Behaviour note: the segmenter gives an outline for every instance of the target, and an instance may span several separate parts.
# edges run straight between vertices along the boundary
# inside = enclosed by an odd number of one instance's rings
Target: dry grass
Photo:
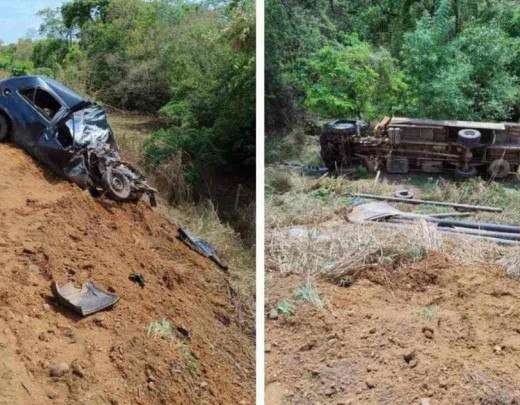
[[[391,265],[396,266],[403,262],[420,260],[426,252],[439,252],[451,257],[458,262],[470,264],[475,263],[484,264],[495,263],[504,267],[510,276],[520,278],[520,251],[491,242],[473,239],[465,236],[445,235],[438,232],[434,226],[423,221],[404,229],[376,223],[363,225],[348,223],[345,219],[345,210],[353,201],[344,194],[348,192],[366,192],[380,194],[392,194],[396,188],[396,183],[385,179],[376,182],[372,179],[350,180],[344,177],[314,179],[302,176],[295,171],[276,167],[266,173],[276,172],[278,177],[285,176],[292,186],[289,191],[282,193],[272,192],[266,199],[266,262],[269,270],[289,274],[301,274],[305,277],[324,277],[336,281],[346,276],[356,276],[359,272],[372,267]],[[436,182],[433,188],[429,183],[423,190],[415,184],[403,183],[430,198],[445,199],[449,197],[451,201],[465,201],[475,203],[486,203],[499,202],[493,199],[504,192],[499,184],[484,192],[479,182],[459,183],[443,181]],[[516,202],[507,205],[505,213],[497,217],[509,218],[516,209]],[[466,189],[480,191],[480,200],[472,196],[466,196]],[[417,207],[401,204],[399,208],[405,211],[417,210]],[[482,219],[485,215],[479,214],[474,219]]]
[[[504,268],[507,275],[512,278],[520,281],[520,249],[518,248],[506,254],[500,259],[499,259],[497,263]]]

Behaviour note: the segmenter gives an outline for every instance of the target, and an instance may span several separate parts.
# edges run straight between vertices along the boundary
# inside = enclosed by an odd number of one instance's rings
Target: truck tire
[[[456,168],[455,172],[457,177],[461,179],[464,179],[476,176],[478,172],[476,167],[468,167],[470,168],[466,170],[462,168]]]
[[[9,135],[9,123],[6,117],[2,114],[0,114],[0,142],[2,142],[8,139]]]
[[[471,148],[479,145],[480,143],[481,138],[481,134],[479,131],[472,129],[463,129],[458,132],[458,143],[466,147]]]
[[[501,179],[505,178],[506,177],[510,174],[511,170],[511,166],[509,162],[506,160],[501,158],[499,159],[495,159],[489,166],[487,170],[489,174],[492,178]]]
[[[349,153],[349,138],[366,132],[368,126],[364,121],[348,120],[336,120],[326,124],[323,129],[320,139],[321,152],[321,156],[330,173],[339,174],[351,165]]]

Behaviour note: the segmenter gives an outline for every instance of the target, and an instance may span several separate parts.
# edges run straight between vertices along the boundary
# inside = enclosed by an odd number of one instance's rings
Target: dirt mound
[[[254,392],[254,341],[238,325],[233,293],[226,275],[213,264],[176,240],[176,226],[157,214],[144,203],[124,205],[98,202],[75,186],[49,176],[21,151],[9,145],[0,145],[0,266],[2,273],[0,288],[0,372],[0,404],[91,404],[252,403]],[[79,285],[87,279],[121,296],[119,303],[111,310],[81,319],[59,306],[51,296],[50,281],[64,282],[71,281]],[[164,338],[148,336],[147,325],[165,318],[173,325],[172,337]],[[144,290],[127,278],[133,272],[141,272],[147,282]]]
[[[495,268],[483,266],[465,266],[436,253],[417,263],[407,264],[400,268],[375,270],[366,273],[347,289],[324,282],[318,282],[317,288],[326,304],[323,309],[294,300],[294,291],[303,279],[295,275],[280,280],[276,274],[271,274],[269,308],[288,298],[295,306],[295,315],[288,318],[281,316],[267,322],[267,338],[269,342],[267,357],[267,405],[287,403],[302,404],[326,403],[341,404],[419,404],[423,398],[431,404],[511,404],[520,402],[520,311],[518,307],[520,285]]]

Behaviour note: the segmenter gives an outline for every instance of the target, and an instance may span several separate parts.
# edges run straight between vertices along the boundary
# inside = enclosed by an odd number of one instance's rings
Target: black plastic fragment
[[[210,259],[215,262],[218,266],[224,270],[228,270],[228,265],[219,258],[217,253],[215,249],[206,241],[202,239],[198,238],[191,234],[188,230],[179,227],[178,231],[179,233],[178,238],[191,248],[200,254]]]
[[[133,273],[129,276],[129,280],[130,280],[138,284],[142,288],[146,287],[145,286],[145,281],[144,276],[140,273]]]

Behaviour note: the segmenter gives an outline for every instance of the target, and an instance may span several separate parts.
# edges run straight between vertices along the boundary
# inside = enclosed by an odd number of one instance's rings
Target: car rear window
[[[20,90],[20,94],[35,107],[38,111],[44,115],[47,119],[52,120],[60,109],[61,105],[51,94],[41,89],[37,88],[29,88],[21,91]]]

